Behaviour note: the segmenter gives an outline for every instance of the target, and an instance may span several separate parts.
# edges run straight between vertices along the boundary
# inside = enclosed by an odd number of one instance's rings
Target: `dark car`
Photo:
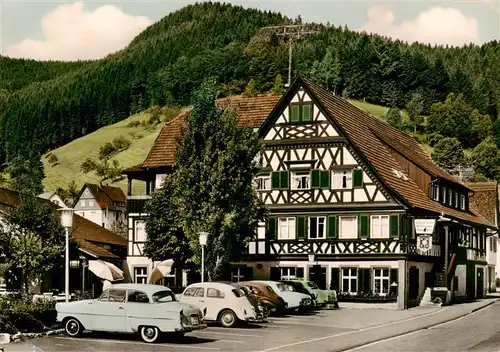
[[[260,302],[271,314],[276,315],[284,315],[286,311],[287,307],[285,302],[270,286],[263,283],[250,281],[241,282],[239,283],[251,289],[252,293],[256,295]]]
[[[259,318],[267,318],[269,314],[268,310],[261,304],[257,296],[251,290],[251,289],[245,286],[240,283],[231,282],[227,281],[218,281],[222,283],[228,284],[242,291],[248,299],[249,301],[255,309],[256,313]]]

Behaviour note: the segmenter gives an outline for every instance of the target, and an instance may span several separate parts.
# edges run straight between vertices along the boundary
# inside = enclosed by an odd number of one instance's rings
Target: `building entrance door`
[[[482,298],[484,295],[484,269],[482,268],[477,268],[477,291],[477,296],[478,298]]]
[[[326,268],[325,268],[320,265],[315,265],[310,268],[309,273],[309,280],[315,282],[317,286],[321,289],[326,289]]]
[[[417,298],[419,293],[419,269],[416,267],[410,267],[409,270],[409,288],[408,293],[409,299],[413,300]]]

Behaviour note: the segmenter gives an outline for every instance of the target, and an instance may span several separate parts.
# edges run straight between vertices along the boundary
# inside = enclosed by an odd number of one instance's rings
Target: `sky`
[[[0,55],[18,58],[30,58],[40,60],[63,60],[98,59],[124,48],[137,34],[166,15],[196,1],[176,0],[84,0],[78,1],[58,0],[0,0]],[[424,43],[459,46],[471,43],[480,44],[493,40],[500,40],[500,0],[419,0],[393,0],[381,1],[359,0],[266,0],[228,0],[229,3],[265,10],[278,11],[289,17],[295,18],[300,14],[304,22],[318,22],[341,26],[347,25],[350,29],[375,33],[410,42],[418,41]]]

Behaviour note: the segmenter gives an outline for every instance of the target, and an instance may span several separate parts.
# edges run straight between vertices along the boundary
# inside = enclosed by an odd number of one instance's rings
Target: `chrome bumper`
[[[202,323],[204,324],[192,325],[184,325],[180,328],[175,329],[176,331],[183,332],[190,332],[196,330],[206,329],[207,328],[207,324]]]

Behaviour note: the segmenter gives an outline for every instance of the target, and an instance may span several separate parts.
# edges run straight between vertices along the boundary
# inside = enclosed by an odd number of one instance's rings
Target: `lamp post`
[[[79,257],[81,263],[82,271],[82,297],[84,296],[85,288],[85,269],[87,265],[86,264],[86,259],[83,255]]]
[[[73,224],[73,208],[64,208],[60,209],[61,213],[61,224],[65,229],[65,302],[68,303],[69,301],[69,265],[70,267],[69,258],[69,231]]]
[[[208,233],[206,232],[200,232],[199,235],[199,241],[202,251],[201,270],[201,281],[204,282],[204,247],[206,246],[208,238]]]

